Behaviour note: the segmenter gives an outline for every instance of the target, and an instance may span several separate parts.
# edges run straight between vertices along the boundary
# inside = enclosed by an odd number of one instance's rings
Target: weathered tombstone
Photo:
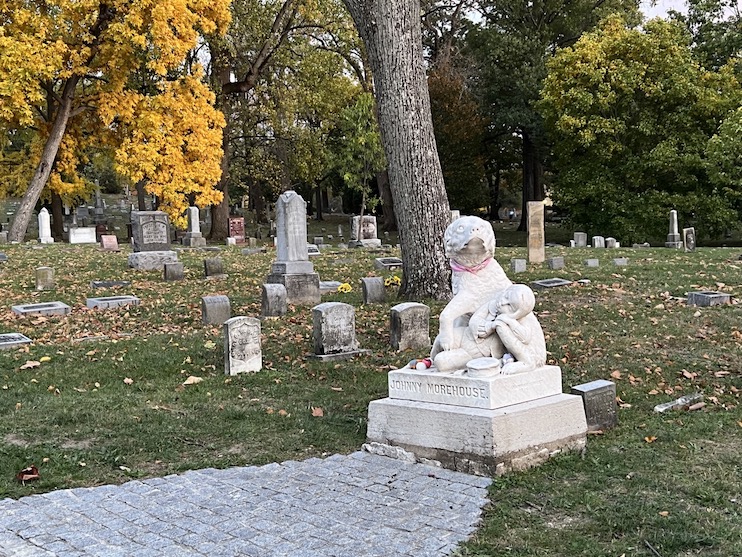
[[[130,281],[120,280],[94,280],[90,282],[90,287],[94,289],[101,288],[107,288],[128,286],[132,283]]]
[[[426,350],[430,348],[431,342],[429,330],[430,308],[425,304],[414,302],[407,302],[392,306],[390,314],[390,346],[396,350],[405,350],[409,349]]]
[[[277,260],[273,262],[271,272],[266,279],[266,283],[275,283],[282,284],[286,287],[288,303],[300,305],[309,305],[318,303],[321,298],[319,287],[319,277],[309,259],[307,248],[306,203],[300,195],[293,191],[287,191],[280,195],[276,205],[277,219],[276,240]]]
[[[184,279],[184,266],[182,262],[170,262],[168,263],[164,263],[163,268],[163,277],[165,281],[176,281]]]
[[[710,306],[731,304],[731,296],[725,293],[712,291],[700,291],[698,292],[688,292],[687,304],[694,306],[701,306],[705,307]]]
[[[285,315],[287,311],[287,291],[285,285],[276,283],[277,284],[262,284],[262,308],[261,315],[264,317],[279,317]]]
[[[0,350],[5,349],[10,349],[15,348],[22,345],[31,343],[33,341],[21,333],[4,333],[0,335]]]
[[[383,277],[364,277],[366,278],[361,278],[363,302],[364,304],[383,303],[386,301],[386,294]]]
[[[636,243],[632,244],[632,248],[635,249],[644,248],[648,248],[652,246],[647,242],[643,243]]]
[[[199,212],[199,208],[194,206],[189,206],[187,210],[187,215],[188,229],[182,240],[182,245],[189,247],[204,247],[206,244],[206,240],[203,236],[200,230]]]
[[[599,259],[594,258],[590,258],[585,260],[585,266],[590,267],[599,267]]]
[[[377,224],[376,217],[371,215],[364,215],[361,223],[361,216],[352,216],[350,225],[351,229],[351,245],[373,248],[381,247],[381,241],[377,236]]]
[[[557,257],[548,258],[547,263],[548,267],[552,270],[556,270],[563,269],[565,265],[564,257],[559,256]]]
[[[374,262],[374,267],[381,270],[385,269],[390,270],[401,269],[403,264],[402,259],[395,257],[383,257],[381,258],[376,258]]]
[[[342,283],[338,281],[320,281],[320,289],[321,293],[332,293],[337,292]]]
[[[671,210],[670,215],[669,230],[665,244],[667,248],[679,249],[683,247],[683,243],[680,235],[678,231],[678,227],[677,210]]]
[[[605,248],[606,246],[605,242],[605,238],[602,236],[593,236],[592,239],[592,247],[595,248]]]
[[[534,202],[528,201],[528,227],[527,231],[528,255],[528,261],[531,263],[543,263],[545,259],[544,213],[544,207],[543,202],[539,201]]]
[[[511,271],[514,273],[521,273],[527,271],[527,261],[524,259],[516,258],[511,260]]]
[[[0,252],[0,263],[7,263],[8,259],[8,257],[6,253]]]
[[[69,228],[69,244],[94,244],[98,242],[96,235],[96,230],[94,226],[86,227]]]
[[[54,243],[54,240],[51,234],[50,217],[48,210],[44,207],[39,211],[38,218],[39,242],[43,244],[47,244]]]
[[[24,316],[35,315],[64,315],[69,314],[71,310],[70,306],[58,301],[53,302],[24,304],[11,306],[12,311],[17,314]]]
[[[40,267],[35,270],[36,290],[40,291],[47,290],[51,290],[55,288],[54,273],[54,268],[43,266],[45,267]]]
[[[236,243],[240,244],[245,243],[246,236],[245,233],[245,222],[244,217],[229,217],[229,236],[235,239]]]
[[[260,320],[249,317],[238,316],[226,320],[223,325],[224,339],[224,352],[225,374],[230,376],[248,372],[256,372],[262,370],[261,329]]]
[[[688,228],[683,228],[683,244],[685,252],[691,252],[695,251],[696,247],[696,236],[695,229],[692,227]]]
[[[575,247],[587,247],[587,233],[583,232],[576,232],[575,231],[574,236]]]
[[[86,307],[90,309],[111,309],[124,306],[135,305],[139,305],[141,300],[137,297],[132,295],[124,295],[120,296],[100,297],[86,299]]]
[[[204,274],[205,278],[223,278],[225,275],[223,261],[219,256],[214,258],[207,258],[203,260]]]
[[[308,257],[310,257],[319,256],[321,253],[319,248],[318,245],[314,244],[307,244],[307,251]]]
[[[588,431],[600,431],[612,428],[616,426],[618,422],[616,398],[616,390],[615,383],[605,380],[597,380],[572,387],[571,394],[581,396],[586,416]]]
[[[203,324],[212,325],[223,325],[231,316],[231,310],[230,301],[228,297],[224,295],[210,295],[202,297],[202,320]]]
[[[324,244],[324,237],[322,236],[318,236],[313,238],[313,243],[318,246]]]
[[[314,357],[324,361],[330,361],[350,358],[360,353],[355,333],[355,311],[353,306],[339,302],[325,302],[312,308],[313,326],[313,337]]]
[[[553,278],[551,279],[546,279],[534,281],[530,283],[531,287],[534,289],[544,289],[572,285],[574,282],[566,279],[558,278]]]
[[[109,251],[116,252],[120,251],[118,243],[117,237],[118,236],[114,235],[105,234],[100,236],[101,249],[104,251]]]
[[[226,240],[226,245],[229,246],[236,246],[237,244],[237,239],[233,237],[227,237]]]
[[[628,265],[628,259],[626,258],[614,258],[612,263],[616,266],[624,266]]]
[[[607,237],[606,239],[605,237],[605,247],[608,249],[613,249],[617,248],[617,243],[616,239],[611,237]]]
[[[7,244],[8,242],[8,232],[6,231],[0,231],[0,244]]]
[[[170,250],[170,228],[168,216],[164,212],[158,211],[131,211],[131,240],[133,252],[128,258],[128,267],[143,270],[162,270],[166,263],[173,263],[178,261],[176,252]]]

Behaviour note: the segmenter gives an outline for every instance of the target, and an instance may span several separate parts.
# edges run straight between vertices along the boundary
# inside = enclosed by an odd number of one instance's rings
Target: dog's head
[[[445,231],[444,238],[446,256],[460,264],[468,267],[472,267],[494,256],[495,248],[495,236],[492,226],[489,222],[474,216],[464,216],[455,220]]]

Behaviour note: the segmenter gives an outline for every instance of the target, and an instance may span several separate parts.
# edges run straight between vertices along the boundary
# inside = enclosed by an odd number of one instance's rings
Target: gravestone
[[[24,316],[37,315],[64,315],[69,314],[71,310],[70,306],[58,301],[52,302],[15,305],[11,307],[12,311],[17,314]]]
[[[605,238],[602,236],[593,236],[592,241],[592,247],[595,248],[605,248],[606,246],[605,242]]]
[[[224,354],[225,374],[232,376],[241,373],[261,371],[262,367],[261,332],[260,320],[255,318],[240,316],[227,319],[223,324],[224,342]]]
[[[564,268],[565,264],[564,257],[559,256],[557,257],[548,258],[547,263],[549,269],[554,270],[559,270]]]
[[[235,239],[236,243],[240,244],[245,243],[246,239],[245,230],[245,222],[244,217],[229,217],[229,236]]]
[[[206,246],[206,240],[203,236],[200,230],[199,212],[199,208],[194,206],[189,206],[187,210],[187,215],[188,229],[182,240],[182,245],[189,247],[202,247]]]
[[[162,211],[131,211],[131,241],[133,253],[128,256],[128,267],[142,270],[163,270],[165,263],[178,262],[176,253],[170,250],[170,226],[168,216]]]
[[[50,267],[40,267],[35,270],[36,287],[36,291],[51,290],[55,288],[54,273],[54,269]]]
[[[615,427],[618,422],[615,383],[605,380],[597,380],[572,387],[571,394],[577,395],[581,396],[586,416],[588,431],[601,431]]]
[[[410,349],[419,350],[429,350],[431,343],[429,329],[430,309],[427,305],[415,302],[406,302],[392,306],[390,314],[390,344],[393,349],[401,351]]]
[[[360,353],[355,333],[355,311],[353,306],[339,302],[325,302],[312,308],[314,358],[324,361],[333,361],[351,358]]]
[[[376,258],[374,262],[374,268],[381,270],[392,270],[401,269],[403,264],[402,259],[395,257],[384,257],[380,258]]]
[[[32,343],[32,340],[20,333],[4,333],[0,335],[0,350],[6,349],[10,349],[15,348],[22,345]]]
[[[318,245],[314,244],[307,244],[307,251],[308,257],[310,257],[319,256],[321,253],[319,248]]]
[[[693,306],[701,306],[706,307],[710,306],[731,304],[731,295],[726,293],[711,291],[701,291],[697,292],[688,292],[687,304]]]
[[[606,239],[605,237],[605,247],[608,249],[614,249],[618,247],[618,243],[616,239],[611,237],[607,237]]]
[[[262,308],[261,315],[264,317],[279,317],[285,315],[287,311],[287,294],[286,287],[282,284],[262,284]]]
[[[120,280],[95,280],[90,282],[90,287],[94,289],[101,288],[107,288],[128,286],[132,283],[130,281]]]
[[[449,222],[452,222],[456,220],[461,217],[460,210],[455,210],[453,208],[450,212],[451,221]]]
[[[0,231],[0,244],[7,244],[8,242],[8,232],[6,231]]]
[[[381,241],[377,236],[377,224],[376,217],[371,215],[364,215],[361,223],[361,216],[355,216],[351,218],[350,226],[351,228],[351,245],[372,248],[377,248],[381,247]]]
[[[363,303],[365,304],[384,303],[386,300],[386,292],[383,277],[364,277],[366,278],[361,278]]]
[[[120,251],[118,243],[117,237],[118,236],[114,235],[105,234],[100,236],[101,249],[104,251],[109,251],[116,252]]]
[[[695,251],[696,247],[696,236],[695,229],[692,227],[688,228],[683,228],[683,246],[685,252],[691,252]]]
[[[165,281],[176,281],[184,279],[184,267],[183,263],[179,262],[170,262],[164,263],[163,270],[163,277]]]
[[[665,244],[667,248],[679,249],[683,247],[683,243],[680,235],[678,231],[678,227],[677,210],[671,210],[669,219],[669,230]]]
[[[342,283],[338,281],[320,281],[320,290],[322,294],[328,293],[332,293],[337,292]]]
[[[544,204],[540,201],[533,202],[528,201],[528,230],[527,228],[528,259],[529,263],[539,264],[545,262],[545,247],[544,224]]]
[[[318,246],[323,245],[324,243],[324,237],[320,236],[313,238],[313,243]]]
[[[599,267],[599,259],[592,258],[584,260],[585,266],[590,267]]]
[[[266,279],[266,283],[275,283],[282,284],[286,287],[287,295],[287,303],[299,305],[310,305],[318,303],[321,299],[319,287],[319,277],[309,259],[307,245],[306,203],[300,195],[293,191],[287,191],[280,195],[276,205],[277,218],[276,237],[276,245],[277,259],[273,262],[270,273]]]
[[[6,263],[8,262],[8,258],[6,253],[0,252],[0,263]]]
[[[96,231],[95,227],[74,227],[69,229],[69,244],[94,244],[98,242],[96,235]]]
[[[50,217],[48,210],[44,207],[39,212],[38,216],[38,220],[39,242],[43,244],[47,244],[54,243],[54,240],[51,234]]]
[[[527,271],[527,261],[524,259],[516,258],[511,260],[511,271],[514,273],[521,273]]]
[[[204,274],[205,278],[222,278],[226,276],[224,270],[223,261],[219,256],[214,258],[207,258],[203,260]]]
[[[224,295],[208,295],[202,297],[202,323],[208,325],[223,325],[231,316],[231,310],[230,301],[228,297]]]
[[[124,295],[120,296],[86,298],[86,306],[90,309],[111,309],[124,306],[135,305],[140,305],[140,299],[132,295]]]
[[[551,279],[546,279],[534,281],[530,283],[531,287],[535,289],[545,289],[564,286],[568,286],[573,284],[573,281],[568,280],[560,278],[553,278]]]
[[[624,266],[628,265],[628,259],[626,258],[614,258],[612,263],[616,266]]]
[[[587,247],[587,233],[583,232],[575,232],[574,235],[574,239],[575,247]]]

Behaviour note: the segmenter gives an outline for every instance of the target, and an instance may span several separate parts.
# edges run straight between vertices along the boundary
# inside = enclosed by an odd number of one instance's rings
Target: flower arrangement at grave
[[[348,293],[352,291],[352,286],[348,283],[342,283],[338,288],[338,292],[343,293]]]
[[[401,279],[398,275],[394,275],[386,278],[385,278],[384,282],[384,286],[387,287],[399,287],[401,284]]]

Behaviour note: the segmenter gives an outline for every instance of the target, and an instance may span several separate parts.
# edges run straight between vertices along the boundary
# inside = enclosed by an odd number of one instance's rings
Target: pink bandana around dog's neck
[[[478,264],[472,267],[469,267],[459,264],[452,259],[450,262],[451,269],[456,272],[467,272],[475,274],[489,265],[493,258],[490,257]]]

